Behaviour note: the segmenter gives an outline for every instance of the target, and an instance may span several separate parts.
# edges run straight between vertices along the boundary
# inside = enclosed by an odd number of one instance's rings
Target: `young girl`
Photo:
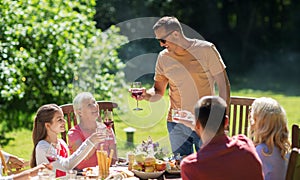
[[[290,143],[288,139],[288,135],[287,120],[285,111],[275,99],[262,97],[255,100],[252,105],[252,109],[250,115],[250,119],[251,125],[250,130],[250,134],[256,147],[256,150],[263,164],[263,169],[265,180],[278,179],[285,179],[288,161],[288,152],[290,148]]]
[[[63,113],[60,107],[55,104],[48,104],[44,105],[38,109],[34,122],[33,133],[32,135],[34,147],[32,155],[31,163],[31,167],[34,167],[40,164],[45,163],[49,163],[46,157],[46,153],[50,146],[55,145],[57,153],[55,159],[57,159],[56,161],[52,162],[53,170],[56,174],[56,177],[64,176],[66,173],[63,171],[71,170],[84,159],[89,152],[99,143],[105,141],[105,134],[101,133],[94,133],[89,137],[84,142],[72,155],[68,157],[69,149],[65,142],[57,137],[60,133],[65,131],[65,121]]]

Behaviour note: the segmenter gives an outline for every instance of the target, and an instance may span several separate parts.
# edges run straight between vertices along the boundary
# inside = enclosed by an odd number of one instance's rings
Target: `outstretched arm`
[[[154,87],[150,89],[146,91],[146,90],[144,91],[142,95],[142,99],[143,99],[153,102],[160,100],[163,96],[165,92],[167,85],[168,84],[167,81],[155,81],[153,86]]]

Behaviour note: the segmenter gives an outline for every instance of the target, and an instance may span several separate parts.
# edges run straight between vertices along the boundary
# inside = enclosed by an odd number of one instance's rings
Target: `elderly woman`
[[[87,92],[82,92],[75,97],[73,101],[73,106],[76,117],[79,121],[79,124],[71,128],[68,132],[68,136],[69,148],[72,154],[90,135],[96,131],[97,127],[105,125],[97,121],[99,114],[99,107],[96,100],[91,93]],[[110,137],[109,140],[104,140],[106,141],[98,146],[103,146],[106,151],[110,154],[110,149],[114,149],[113,159],[113,163],[116,161],[117,157],[116,142],[114,134],[112,129],[106,128],[107,131]],[[77,165],[76,169],[81,170],[87,167],[93,167],[98,165],[97,160],[96,152],[97,148],[95,147],[80,164]]]
[[[250,120],[251,124],[250,131],[250,136],[252,137],[253,141],[256,146],[256,150],[263,164],[263,168],[265,180],[280,179],[285,179],[288,161],[288,154],[290,147],[290,143],[288,137],[289,132],[288,131],[286,113],[282,106],[275,100],[271,98],[262,97],[255,100],[252,105],[252,109],[250,115]]]

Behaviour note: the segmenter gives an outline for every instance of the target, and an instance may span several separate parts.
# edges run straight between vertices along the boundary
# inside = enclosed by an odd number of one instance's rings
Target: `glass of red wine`
[[[107,110],[105,111],[104,112],[104,119],[103,123],[106,125],[107,129],[107,135],[108,133],[106,140],[111,140],[114,138],[110,136],[112,136],[113,119],[113,115],[112,111]]]
[[[104,124],[108,127],[106,128],[111,128],[113,124],[113,115],[112,111],[107,110],[105,111],[104,112],[104,122],[103,120]]]
[[[55,145],[51,143],[48,149],[47,148],[46,157],[48,159],[49,163],[51,163],[57,160],[57,154],[56,150]]]
[[[143,94],[143,90],[142,87],[141,82],[133,82],[131,86],[131,92],[133,97],[135,97],[137,104],[136,108],[132,109],[138,111],[140,110],[144,110],[143,109],[138,107],[138,98]]]

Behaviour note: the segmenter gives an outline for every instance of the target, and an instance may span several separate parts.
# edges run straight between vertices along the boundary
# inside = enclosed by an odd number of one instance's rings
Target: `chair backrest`
[[[74,112],[73,105],[71,104],[66,104],[59,107],[61,107],[66,120],[67,120],[67,127],[66,131],[61,133],[61,136],[64,141],[67,142],[67,131],[72,127],[78,124],[78,122],[76,118],[76,116]],[[100,115],[99,119],[101,119],[102,115],[106,110],[111,111],[118,107],[118,104],[110,101],[97,101],[97,102],[99,106],[99,111]],[[112,125],[114,131],[115,131],[114,126],[114,122]]]
[[[289,158],[289,160],[286,175],[286,180],[299,180],[300,178],[300,149],[295,147],[296,148],[293,148]]]
[[[243,134],[247,135],[248,133],[248,119],[250,108],[255,98],[245,97],[232,96],[231,99],[230,103],[229,120],[228,135],[231,136],[238,134]]]
[[[300,178],[300,130],[298,125],[297,124],[293,124],[292,127],[292,146],[291,144],[292,149],[289,160],[286,176],[286,180],[299,180]]]
[[[293,124],[292,127],[292,148],[300,148],[300,130],[298,125],[297,124]]]

